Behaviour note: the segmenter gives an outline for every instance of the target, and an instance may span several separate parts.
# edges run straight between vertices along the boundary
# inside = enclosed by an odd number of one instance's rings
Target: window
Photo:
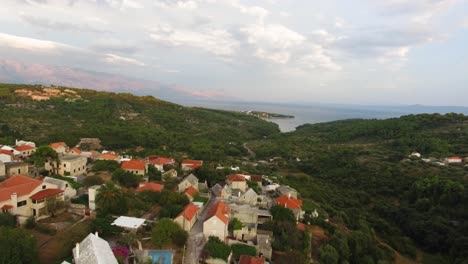
[[[63,164],[63,167],[66,167],[66,164]]]
[[[65,184],[66,189],[68,186],[68,184]]]
[[[46,185],[43,185],[42,188],[43,190],[46,189]]]
[[[21,174],[21,169],[18,169],[18,174]]]
[[[23,201],[21,201],[17,203],[17,206],[18,208],[23,206],[27,204],[27,201],[25,200]]]

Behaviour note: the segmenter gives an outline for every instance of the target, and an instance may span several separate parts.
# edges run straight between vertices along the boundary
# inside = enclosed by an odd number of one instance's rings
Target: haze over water
[[[308,123],[312,124],[339,120],[360,118],[367,119],[383,119],[402,116],[402,115],[426,113],[439,113],[443,114],[451,112],[460,113],[468,115],[468,107],[430,106],[412,105],[414,106],[377,106],[355,105],[327,104],[296,104],[290,103],[286,104],[274,103],[246,102],[232,101],[183,100],[176,102],[186,106],[191,106],[234,111],[260,111],[294,116],[296,118],[290,119],[284,118],[273,118],[268,120],[277,124],[282,132],[294,131],[296,127]]]

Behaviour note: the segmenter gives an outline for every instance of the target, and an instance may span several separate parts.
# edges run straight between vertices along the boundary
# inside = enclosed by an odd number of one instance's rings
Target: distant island
[[[273,113],[258,111],[242,111],[240,112],[249,115],[256,116],[256,117],[269,119],[270,118],[279,118],[290,119],[295,118],[294,116],[290,115],[285,115],[281,114]]]

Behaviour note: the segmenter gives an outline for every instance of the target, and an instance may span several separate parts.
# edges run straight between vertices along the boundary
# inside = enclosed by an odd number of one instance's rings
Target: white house
[[[95,234],[90,233],[82,242],[76,244],[75,248],[73,250],[74,264],[118,264],[117,260],[113,253],[111,248],[107,241],[99,237],[97,233]]]
[[[67,152],[68,148],[68,147],[65,142],[57,142],[49,144],[50,147],[58,153],[61,154],[65,154]]]
[[[101,185],[96,185],[88,188],[88,193],[89,205],[90,210],[96,210],[97,206],[96,205],[96,201],[95,201],[99,188],[100,190]]]
[[[181,181],[178,185],[178,192],[183,192],[188,188],[191,186],[197,190],[197,191],[199,190],[199,186],[198,185],[199,181],[197,177],[195,175],[191,174],[190,174]]]
[[[218,237],[221,241],[225,241],[225,240],[228,235],[229,214],[230,210],[229,206],[221,201],[218,201],[212,205],[209,209],[203,224],[203,233],[205,238],[207,239],[211,236]]]
[[[57,186],[57,188],[64,191],[64,200],[67,201],[71,199],[72,197],[76,196],[77,192],[74,188],[70,186],[69,182],[62,180],[50,177],[46,177],[42,180],[45,182],[53,184]]]
[[[35,148],[36,146],[36,144],[34,142],[21,140],[16,140],[15,144],[16,146],[20,146],[27,145]]]
[[[421,154],[417,152],[413,152],[408,156],[411,158],[421,158]]]
[[[174,220],[175,223],[179,224],[184,230],[188,232],[190,231],[197,220],[199,209],[195,204],[191,203],[189,203],[184,209]]]
[[[14,158],[14,156],[12,152],[7,150],[0,149],[0,161],[5,162],[12,162]]]
[[[5,151],[9,151],[14,155],[12,156],[16,157],[21,155],[21,152],[9,146],[4,145],[4,147],[3,145],[0,149]]]
[[[453,156],[455,157],[449,157],[445,159],[445,163],[446,162],[450,164],[457,163],[462,163],[463,161],[464,160],[460,157],[459,157]]]

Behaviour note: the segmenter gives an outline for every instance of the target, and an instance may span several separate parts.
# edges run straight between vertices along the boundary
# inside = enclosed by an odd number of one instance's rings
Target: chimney
[[[79,243],[76,243],[76,249],[75,247],[76,251],[76,258],[78,259],[80,255],[80,250]]]
[[[288,194],[288,198],[291,198],[291,194],[289,192]]]
[[[18,200],[17,193],[12,193],[10,197],[12,204],[13,208],[12,213],[13,215],[17,214],[17,206]]]
[[[97,237],[99,237],[99,235],[97,231],[95,233],[96,238]]]

